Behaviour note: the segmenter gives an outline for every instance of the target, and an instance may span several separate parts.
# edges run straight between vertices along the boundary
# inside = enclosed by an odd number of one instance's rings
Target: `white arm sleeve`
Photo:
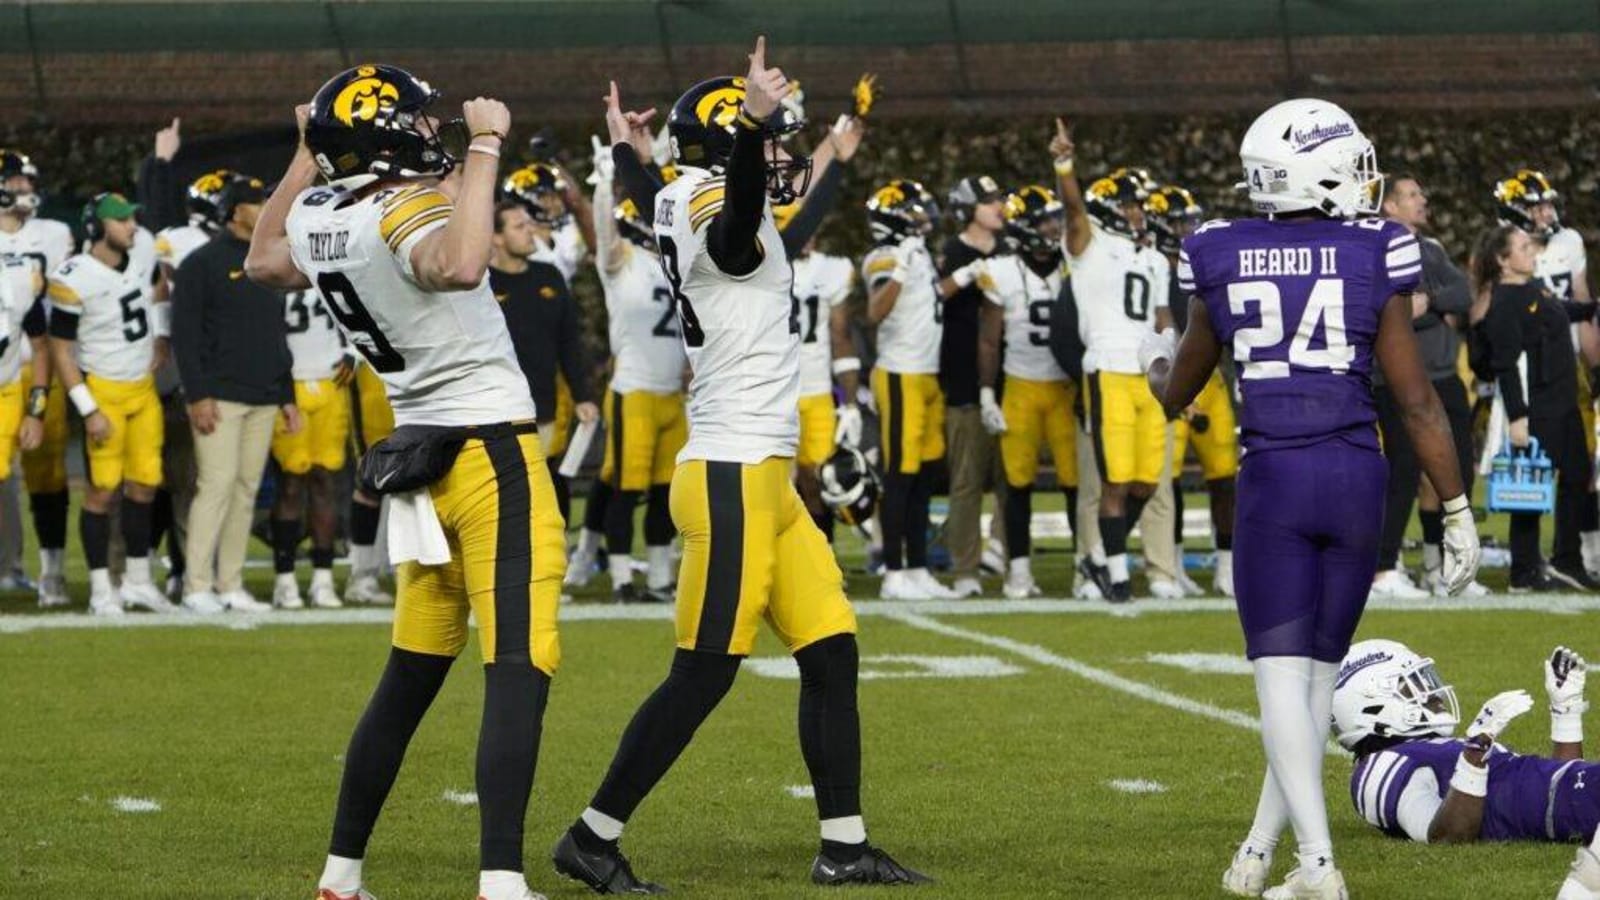
[[[1430,827],[1443,802],[1435,774],[1431,770],[1420,766],[1411,776],[1401,795],[1396,812],[1396,818],[1400,827],[1412,841],[1427,844]]]

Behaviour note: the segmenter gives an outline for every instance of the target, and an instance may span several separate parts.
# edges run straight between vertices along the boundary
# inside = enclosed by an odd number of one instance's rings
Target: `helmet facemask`
[[[1446,737],[1452,734],[1460,721],[1459,703],[1454,689],[1440,677],[1433,659],[1406,652],[1400,657],[1377,660],[1369,667],[1365,658],[1357,658],[1352,671],[1349,657],[1337,683],[1334,708],[1338,741],[1347,749],[1353,749],[1369,738],[1403,738]],[[1352,649],[1351,657],[1362,651],[1358,645]]]
[[[386,108],[378,110],[373,121],[374,128],[401,136],[401,141],[386,156],[374,161],[370,167],[373,174],[391,176],[412,177],[447,176],[464,156],[470,137],[463,120],[458,118],[442,123],[426,114],[426,110],[439,95],[432,91],[425,103],[413,108]]]

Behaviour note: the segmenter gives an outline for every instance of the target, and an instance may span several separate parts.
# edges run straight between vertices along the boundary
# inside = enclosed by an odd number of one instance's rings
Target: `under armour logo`
[[[1574,789],[1577,790],[1581,790],[1585,789],[1585,785],[1584,781],[1586,773],[1585,770],[1579,770],[1577,773]]]

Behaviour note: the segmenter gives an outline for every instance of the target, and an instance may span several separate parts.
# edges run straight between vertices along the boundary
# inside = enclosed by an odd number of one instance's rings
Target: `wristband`
[[[468,153],[480,153],[498,159],[502,156],[498,149],[474,143],[469,145],[468,149]]]
[[[1487,794],[1488,770],[1486,765],[1476,766],[1468,762],[1464,757],[1458,758],[1450,783],[1450,788],[1463,794],[1483,799]]]
[[[481,137],[493,137],[504,142],[507,136],[506,134],[494,129],[482,129],[471,133],[471,139],[475,139]]]
[[[763,129],[764,123],[750,115],[745,107],[741,105],[735,120],[739,126],[750,131],[759,131]]]
[[[1074,163],[1071,157],[1063,159],[1058,159],[1054,161],[1054,171],[1059,176],[1070,176],[1074,174]]]
[[[1466,495],[1463,494],[1442,502],[1442,512],[1448,515],[1458,513],[1470,509],[1470,503]]]
[[[81,383],[72,388],[68,393],[71,402],[82,417],[87,418],[98,411],[98,406],[87,384]]]
[[[171,306],[170,302],[153,303],[151,307],[154,321],[153,330],[156,337],[170,337],[171,331]]]
[[[861,368],[861,363],[859,357],[841,357],[833,361],[832,366],[832,372],[836,375],[841,375],[850,372],[859,371]]]
[[[29,417],[40,418],[44,416],[48,406],[49,389],[45,387],[31,387],[27,396],[26,413]]]
[[[1581,743],[1583,739],[1582,712],[1552,713],[1551,718],[1551,740],[1555,743]]]
[[[980,388],[980,405],[984,407],[996,405],[996,399],[993,387],[985,386]]]

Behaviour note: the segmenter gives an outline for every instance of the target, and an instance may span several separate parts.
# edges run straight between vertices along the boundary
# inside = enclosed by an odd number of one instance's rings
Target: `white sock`
[[[282,589],[293,588],[298,590],[298,584],[296,579],[296,575],[292,572],[278,573],[275,577],[275,589]]]
[[[1582,550],[1591,554],[1600,553],[1600,531],[1587,531],[1580,534]]]
[[[1333,677],[1323,677],[1328,670],[1337,671],[1337,666],[1316,663],[1308,657],[1264,657],[1254,660],[1255,680],[1261,711],[1263,742],[1273,778],[1281,789],[1296,834],[1300,864],[1309,881],[1320,881],[1317,868],[1332,868],[1332,848],[1322,782],[1322,769],[1331,700],[1324,703],[1318,694],[1332,691]]]
[[[1253,852],[1265,857],[1269,864],[1280,835],[1289,822],[1289,814],[1284,796],[1269,767],[1265,773],[1254,821],[1245,841],[1240,848],[1240,852]]]
[[[480,884],[479,893],[481,900],[520,900],[527,895],[528,890],[523,872],[502,870],[494,871],[486,870],[480,872]]]
[[[376,545],[361,545],[352,543],[349,548],[350,573],[352,578],[356,578],[374,574],[372,570],[375,566],[373,559]]]
[[[313,587],[322,584],[331,588],[333,585],[333,574],[331,568],[317,568],[313,570],[312,582]]]
[[[64,548],[41,548],[39,552],[41,567],[41,577],[55,577],[63,574],[63,566]]]
[[[363,885],[362,874],[363,860],[347,858],[329,854],[323,873],[318,883],[319,889],[329,889],[341,895],[352,895],[358,892]]]
[[[1422,549],[1423,568],[1425,572],[1436,570],[1442,566],[1442,549],[1440,544],[1424,543]]]
[[[625,827],[625,823],[590,807],[584,810],[580,817],[585,824],[599,837],[604,840],[613,841],[619,840]]]
[[[1215,562],[1217,567],[1231,566],[1232,558],[1232,553],[1231,549],[1217,549],[1215,552]]]
[[[821,840],[847,844],[858,844],[865,843],[867,839],[863,817],[859,815],[820,820]]]
[[[1107,556],[1106,565],[1109,569],[1111,581],[1115,583],[1122,583],[1130,580],[1128,558],[1126,552]]]
[[[109,569],[101,568],[90,570],[90,579],[91,593],[111,592],[113,588]]]
[[[1031,561],[1029,557],[1018,557],[1010,560],[1008,565],[1010,577],[1019,580],[1024,578],[1031,579]]]
[[[631,557],[624,554],[612,553],[609,557],[609,569],[612,582],[614,588],[619,588],[625,585],[631,584],[633,576],[633,563]]]
[[[126,557],[124,579],[125,583],[137,585],[151,584],[150,563],[148,556],[145,557]]]
[[[604,533],[585,528],[580,530],[577,553],[590,557],[595,556],[601,544]]]
[[[647,546],[648,571],[647,576],[647,585],[652,589],[663,589],[669,587],[673,582],[673,572],[672,549],[670,545]]]

